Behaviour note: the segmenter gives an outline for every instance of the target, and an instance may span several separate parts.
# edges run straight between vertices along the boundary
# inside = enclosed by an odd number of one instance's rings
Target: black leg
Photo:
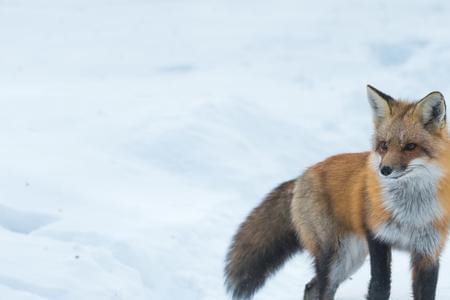
[[[318,300],[319,298],[319,292],[317,284],[317,279],[318,278],[314,277],[305,285],[304,292],[304,300]]]
[[[388,245],[383,242],[376,239],[370,234],[368,236],[368,242],[370,258],[371,268],[371,276],[368,293],[367,300],[385,300],[389,299],[390,294],[391,282],[391,249]]]
[[[434,300],[435,296],[437,283],[439,270],[439,262],[437,259],[429,258],[418,255],[412,255],[413,277],[413,290],[414,300]]]
[[[335,254],[335,249],[327,249],[322,251],[322,253],[319,258],[315,262],[316,273],[316,277],[315,283],[317,287],[319,296],[319,300],[329,300],[334,299],[334,296],[336,289],[330,285],[330,279],[329,277],[331,265]]]

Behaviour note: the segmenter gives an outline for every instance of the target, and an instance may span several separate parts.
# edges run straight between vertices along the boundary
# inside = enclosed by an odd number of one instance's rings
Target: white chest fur
[[[430,256],[434,255],[440,243],[440,238],[439,233],[434,227],[430,225],[419,227],[410,227],[398,222],[393,220],[381,225],[376,233],[376,237],[386,242],[396,248],[414,253]]]
[[[395,247],[420,254],[427,255],[433,255],[436,251],[440,242],[440,235],[433,225],[433,222],[441,217],[443,213],[437,195],[437,186],[442,173],[438,167],[430,164],[422,160],[417,159],[411,162],[408,168],[409,170],[407,174],[397,179],[392,179],[380,177],[383,193],[383,199],[385,207],[392,215],[391,219],[387,222],[381,225],[375,233],[376,237],[387,242]]]

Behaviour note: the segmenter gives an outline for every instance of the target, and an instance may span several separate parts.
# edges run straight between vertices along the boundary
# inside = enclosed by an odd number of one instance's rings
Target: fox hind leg
[[[305,286],[304,300],[329,300],[334,299],[334,295],[339,285],[350,276],[362,265],[368,252],[367,240],[365,236],[360,237],[350,233],[336,221],[336,217],[330,209],[329,198],[321,192],[322,178],[311,173],[306,173],[296,181],[291,206],[291,212],[292,222],[303,247],[306,250],[315,258],[314,262],[316,273],[315,277]]]
[[[337,247],[332,250],[325,251],[315,259],[316,276],[305,286],[304,296],[304,300],[333,300],[338,287],[344,281],[349,277],[363,264],[368,252],[367,242],[363,239],[358,237],[349,235],[338,240]]]
[[[330,268],[332,265],[332,260],[335,255],[335,251],[330,249],[327,251],[323,251],[314,261],[316,273],[315,277],[310,280],[310,282],[305,285],[304,294],[304,300],[330,300],[334,299],[334,295],[336,290],[332,285],[330,278]]]
[[[304,294],[304,300],[315,300],[319,299],[319,291],[317,283],[317,279],[318,278],[314,277],[305,285]]]

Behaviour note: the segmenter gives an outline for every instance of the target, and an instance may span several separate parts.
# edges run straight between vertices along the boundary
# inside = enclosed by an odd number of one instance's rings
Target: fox
[[[339,286],[362,266],[369,254],[370,276],[366,300],[388,300],[391,292],[391,254],[393,249],[409,252],[411,259],[412,281],[412,295],[414,300],[434,300],[439,275],[439,259],[447,240],[450,217],[450,143],[447,123],[445,98],[441,92],[434,91],[417,101],[397,99],[367,84],[367,97],[371,108],[374,129],[371,150],[366,152],[341,154],[330,157],[308,168],[298,177],[283,183],[270,192],[258,207],[254,209],[240,226],[233,238],[225,259],[225,285],[234,300],[249,299],[264,285],[267,279],[283,266],[286,261],[298,252],[308,252],[312,258],[315,276],[304,286],[303,300],[333,300]]]

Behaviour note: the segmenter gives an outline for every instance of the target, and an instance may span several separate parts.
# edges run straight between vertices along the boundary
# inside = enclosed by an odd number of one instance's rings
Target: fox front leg
[[[367,300],[385,300],[389,299],[390,294],[391,282],[391,247],[383,242],[378,240],[374,238],[372,234],[369,234],[367,239],[368,243],[370,258],[371,272],[371,276],[368,293]]]
[[[439,262],[438,258],[434,258],[426,257],[418,255],[412,255],[413,281],[413,290],[414,300],[434,300],[435,298],[439,269]]]

